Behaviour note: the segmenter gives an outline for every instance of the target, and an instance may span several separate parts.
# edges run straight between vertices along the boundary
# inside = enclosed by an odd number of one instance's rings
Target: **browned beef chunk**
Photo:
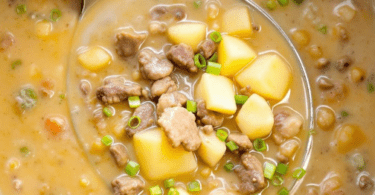
[[[242,164],[234,169],[235,173],[237,174],[241,181],[240,188],[240,192],[243,194],[249,195],[254,193],[264,188],[266,185],[263,173],[263,170],[261,162],[254,156],[248,153],[246,153],[241,156],[241,160]]]
[[[236,153],[240,152],[240,153],[249,151],[250,150],[254,147],[253,146],[249,138],[245,135],[241,133],[231,133],[228,137],[228,141],[234,141],[239,148],[240,149],[233,151]]]
[[[172,63],[166,59],[161,57],[161,56],[148,49],[145,49],[140,52],[138,59],[140,66],[140,71],[141,71],[144,78],[147,79],[154,80],[158,80],[168,76],[172,73],[174,67]]]
[[[98,99],[104,103],[109,104],[118,103],[125,100],[128,96],[141,96],[142,94],[142,89],[140,85],[139,84],[128,81],[121,77],[114,77],[116,78],[112,78],[105,80],[104,85],[98,88],[96,92],[96,95]]]
[[[151,95],[152,97],[156,97],[160,96],[165,93],[169,93],[173,92],[177,90],[177,86],[175,82],[168,76],[153,83],[153,84],[151,88]]]
[[[222,125],[224,120],[224,116],[221,114],[214,111],[211,111],[206,109],[206,105],[204,100],[198,100],[197,103],[197,116],[201,118],[201,122],[206,125],[211,125],[215,127],[221,126]]]
[[[113,180],[111,184],[114,192],[114,195],[137,195],[143,190],[145,186],[144,182],[140,179],[135,177],[121,176]]]
[[[349,56],[345,55],[346,56],[342,56],[336,63],[336,69],[341,72],[343,72],[352,64],[352,60]]]
[[[303,121],[301,117],[296,113],[288,109],[286,109],[276,113],[274,118],[275,120],[274,124],[273,133],[272,135],[274,140],[276,144],[280,144],[284,142],[285,140],[297,135],[301,129],[303,125]]]
[[[210,39],[206,39],[208,40],[203,41],[200,45],[198,49],[199,49],[199,53],[204,57],[207,59],[211,57],[214,53],[216,51],[217,47],[215,43],[215,42]]]
[[[194,52],[191,46],[187,45],[183,43],[178,44],[180,45],[175,45],[171,47],[169,51],[167,53],[167,58],[175,64],[181,68],[188,70],[190,72],[197,72],[198,70],[199,69],[195,66],[194,59]]]
[[[132,116],[137,116],[141,119],[141,123],[139,124],[137,128],[133,128],[128,125],[126,125],[126,128],[125,128],[127,136],[132,137],[134,134],[147,128],[154,124],[155,120],[154,105],[150,103],[145,103],[140,106],[141,107],[136,108]],[[133,120],[134,124],[130,124],[133,126],[137,126],[138,122],[140,122],[135,119]]]
[[[15,39],[13,35],[9,32],[6,33],[0,37],[0,52],[7,49],[11,46],[12,46],[15,41]]]
[[[135,55],[138,51],[140,47],[140,46],[146,38],[148,36],[145,34],[134,34],[126,32],[121,32],[116,35],[116,39],[115,43],[116,49],[117,54],[122,57],[129,57]]]
[[[188,151],[194,151],[198,149],[201,144],[201,140],[199,136],[194,114],[181,107],[174,107],[165,109],[158,121],[158,123],[164,130],[169,140],[173,147],[177,147],[181,145]]]
[[[150,15],[152,20],[168,20],[173,19],[178,21],[184,19],[186,16],[186,12],[184,8],[184,7],[176,5],[175,6],[171,6],[160,5],[153,7],[150,11]]]
[[[212,125],[206,125],[202,127],[197,128],[199,129],[199,130],[208,135],[212,133],[214,130]]]
[[[111,154],[114,158],[118,166],[121,167],[125,166],[129,158],[128,157],[127,151],[125,146],[121,144],[112,144],[110,148],[110,152]]]
[[[159,117],[162,114],[166,108],[175,107],[180,107],[186,104],[187,100],[186,96],[179,92],[176,92],[175,90],[175,92],[163,94],[159,99],[157,106],[157,113]]]

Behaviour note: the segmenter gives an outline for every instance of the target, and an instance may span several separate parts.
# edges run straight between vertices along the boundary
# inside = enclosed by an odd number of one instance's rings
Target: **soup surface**
[[[374,194],[373,144],[372,140],[375,74],[374,43],[374,11],[370,1],[255,1],[277,21],[294,43],[304,62],[312,92],[314,108],[310,108],[309,94],[298,59],[279,31],[264,17],[244,1],[176,1],[116,0],[98,1],[80,15],[80,3],[67,1],[0,1],[0,45],[2,108],[1,118],[0,155],[0,194],[257,194]],[[314,117],[314,129],[309,125]]]

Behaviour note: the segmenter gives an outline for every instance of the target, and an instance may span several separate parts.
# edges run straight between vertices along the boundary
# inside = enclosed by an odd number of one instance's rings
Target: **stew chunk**
[[[135,119],[135,124],[130,124],[133,126],[137,126],[136,128],[130,127],[128,124],[126,127],[126,134],[130,137],[132,137],[134,134],[147,128],[154,124],[155,120],[155,116],[154,111],[155,111],[154,107],[155,106],[150,103],[144,103],[136,109],[135,110],[133,114],[133,116],[137,116],[139,117],[141,121],[140,122]],[[139,122],[139,126],[138,124]]]
[[[241,159],[242,165],[235,168],[234,170],[236,174],[237,174],[241,181],[240,188],[240,192],[243,194],[251,194],[256,192],[264,188],[266,183],[265,182],[261,162],[254,156],[248,153],[241,155]]]
[[[136,195],[140,193],[144,188],[145,186],[144,182],[140,179],[138,178],[134,178],[126,176],[122,176],[113,180],[111,184],[114,191],[114,195]]]
[[[140,85],[132,82],[128,81],[121,77],[115,77],[117,78],[112,78],[105,80],[104,84],[105,85],[98,88],[96,94],[97,98],[104,103],[112,104],[113,103],[118,103],[125,100],[128,96],[141,96],[142,92],[142,89]]]
[[[199,53],[204,56],[203,57],[207,59],[209,58],[213,55],[217,48],[216,43],[210,39],[208,39],[204,41],[200,44],[199,49]]]
[[[153,83],[152,87],[151,88],[151,93],[152,97],[156,97],[160,96],[165,93],[173,92],[177,90],[177,86],[175,82],[175,81],[172,80],[171,77],[166,77],[164,78],[159,80]]]
[[[140,66],[140,71],[141,71],[144,78],[152,80],[158,80],[168,76],[172,73],[173,69],[174,68],[172,63],[166,59],[163,58],[152,51],[148,49],[145,49],[140,52],[138,59]]]
[[[301,117],[291,111],[287,110],[275,114],[274,121],[274,126],[273,131],[274,133],[272,135],[274,140],[277,144],[281,144],[286,139],[292,138],[292,137],[297,135],[301,129],[303,124]]]
[[[180,23],[170,27],[168,30],[168,37],[171,42],[175,44],[180,44],[182,43],[188,45],[195,51],[197,50],[199,43],[205,39],[206,35],[206,25],[202,23]]]
[[[181,68],[188,70],[190,72],[197,72],[198,70],[199,69],[195,66],[194,59],[194,52],[192,48],[190,46],[183,43],[180,43],[182,44],[172,46],[168,52],[167,53],[167,58],[175,64]]]
[[[245,135],[241,133],[231,133],[228,137],[228,141],[234,141],[239,148],[238,150],[234,150],[235,153],[241,152],[245,152],[250,150],[254,147],[253,146],[249,138]]]
[[[159,101],[157,105],[157,113],[159,117],[162,113],[163,113],[166,108],[175,107],[180,107],[184,105],[187,101],[187,100],[186,96],[179,92],[174,92],[170,93],[167,93],[162,95],[159,99]]]
[[[138,51],[140,46],[147,37],[147,35],[145,34],[136,34],[125,32],[121,32],[116,35],[116,43],[115,41],[116,50],[117,54],[122,57],[129,57],[135,55]]]
[[[215,127],[221,126],[222,125],[224,120],[224,116],[222,114],[212,111],[206,109],[206,104],[204,100],[198,100],[197,105],[197,116],[201,118],[202,123],[203,123],[206,125],[211,125]]]
[[[110,152],[111,154],[114,158],[116,162],[119,167],[123,167],[127,162],[128,160],[128,156],[125,145],[120,144],[112,144],[110,148]]]

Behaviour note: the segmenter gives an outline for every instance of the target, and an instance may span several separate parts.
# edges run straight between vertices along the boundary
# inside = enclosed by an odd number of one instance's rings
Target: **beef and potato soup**
[[[375,194],[372,132],[375,101],[375,57],[371,55],[375,48],[374,6],[371,1],[361,0],[331,1],[315,0],[255,0],[250,2],[238,0],[98,0],[84,5],[85,9],[82,14],[83,1],[3,0],[0,4],[0,27],[1,97],[0,166],[0,194],[69,194],[164,195],[208,194],[212,195],[259,194],[306,194],[310,195]],[[268,19],[270,14],[282,26],[283,32]],[[259,6],[269,14],[265,17]],[[284,30],[294,46],[284,36]]]

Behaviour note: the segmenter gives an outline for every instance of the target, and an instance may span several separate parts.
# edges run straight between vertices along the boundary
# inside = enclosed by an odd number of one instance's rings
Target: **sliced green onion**
[[[207,68],[206,71],[208,73],[216,75],[220,75],[222,65],[218,63],[212,62],[208,62]]]
[[[327,26],[325,25],[319,25],[318,27],[318,31],[322,33],[323,34],[327,34]]]
[[[216,31],[215,31],[211,33],[210,36],[211,40],[215,42],[216,43],[220,43],[222,39],[221,33],[220,33]]]
[[[352,160],[353,165],[359,170],[360,170],[360,171],[364,169],[366,165],[364,159],[362,155],[357,153],[358,154],[353,155]]]
[[[279,163],[276,168],[276,172],[282,175],[286,174],[288,170],[288,165],[287,165],[283,163]]]
[[[372,83],[368,83],[367,88],[367,89],[369,93],[373,93],[375,91],[375,87]]]
[[[61,100],[64,100],[66,98],[65,94],[60,94],[59,96]]]
[[[187,100],[186,107],[189,112],[196,113],[197,111],[197,102],[191,100]]]
[[[235,98],[236,104],[242,105],[246,102],[249,97],[245,95],[235,95]]]
[[[208,61],[211,62],[217,62],[218,59],[218,55],[216,51],[210,58]]]
[[[346,117],[349,116],[349,113],[345,111],[342,111],[341,114],[342,117]]]
[[[293,174],[293,178],[298,179],[300,179],[305,175],[306,171],[302,168],[298,168],[294,170]]]
[[[34,107],[36,105],[37,101],[37,95],[35,91],[31,88],[25,88],[20,90],[19,96],[22,100],[21,104],[21,108],[25,109],[29,109]]]
[[[284,182],[283,178],[279,177],[281,176],[275,175],[273,179],[271,181],[272,185],[277,186],[281,186]]]
[[[175,180],[172,178],[165,180],[164,183],[165,188],[169,188],[174,187],[175,183]]]
[[[28,147],[25,146],[20,148],[20,152],[25,156],[27,156],[29,154],[29,150]]]
[[[36,98],[37,100],[37,95],[35,91],[33,89],[29,88],[27,88],[26,90],[25,88],[26,95],[31,98],[35,100]]]
[[[101,142],[106,146],[110,146],[113,142],[113,138],[109,135],[104,136],[101,140]]]
[[[219,128],[216,132],[216,136],[222,141],[225,142],[228,137],[228,135],[227,131],[220,129]]]
[[[297,5],[301,5],[299,4],[303,3],[304,0],[293,0],[295,4],[296,3]]]
[[[13,62],[12,61],[11,68],[13,69],[17,68],[16,67],[21,65],[22,63],[22,61],[21,60],[17,60]]]
[[[203,3],[199,0],[198,1],[194,1],[194,7],[198,9],[201,5]]]
[[[282,6],[287,6],[289,4],[289,0],[278,0],[279,4]]]
[[[270,10],[274,10],[277,6],[277,4],[275,0],[268,0],[266,4],[266,7]]]
[[[224,168],[227,172],[231,172],[233,170],[234,166],[235,165],[231,162],[229,162],[225,164],[224,167]]]
[[[136,108],[140,106],[141,104],[141,102],[139,96],[131,96],[129,97],[128,98],[129,107],[131,108]]]
[[[271,180],[272,179],[274,175],[276,170],[276,166],[268,162],[265,162],[264,173],[264,177]]]
[[[128,126],[133,129],[134,129],[138,128],[141,123],[141,120],[139,116],[133,116],[129,119],[128,124]]]
[[[289,195],[289,191],[284,187],[278,192],[278,195]]]
[[[114,115],[113,114],[111,110],[107,107],[104,107],[103,110],[103,112],[106,117],[110,117]]]
[[[126,166],[125,168],[125,172],[130,176],[134,176],[138,173],[140,169],[140,165],[137,163],[133,161],[129,161]]]
[[[21,5],[17,5],[16,9],[16,13],[20,15],[26,13],[27,12],[27,8],[25,4],[19,4]]]
[[[261,152],[267,150],[267,146],[264,140],[259,138],[258,138],[254,140],[254,148],[256,151],[260,151]]]
[[[196,192],[201,191],[201,186],[200,182],[196,181],[193,181],[189,183],[188,186],[188,190],[191,192]]]
[[[58,21],[61,17],[62,15],[61,11],[58,9],[53,9],[52,11],[51,9],[50,15],[50,19],[54,22]]]
[[[310,130],[309,133],[310,136],[316,134],[316,132],[313,128],[313,130]]]
[[[239,148],[235,142],[234,141],[230,141],[226,143],[226,145],[229,149],[230,150],[233,152],[234,151],[238,149],[239,149]]]
[[[162,191],[160,187],[157,185],[149,188],[150,195],[162,195]]]
[[[207,64],[206,59],[200,54],[196,54],[194,57],[194,62],[196,66],[200,69],[205,68]]]
[[[170,188],[168,192],[168,195],[179,195],[179,193],[176,188]]]

